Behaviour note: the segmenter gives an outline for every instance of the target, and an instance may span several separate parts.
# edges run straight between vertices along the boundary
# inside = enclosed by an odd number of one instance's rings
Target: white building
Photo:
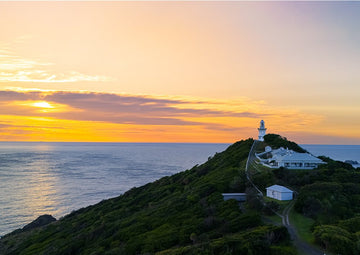
[[[267,188],[266,189],[266,193],[267,197],[268,197],[279,200],[292,200],[293,198],[293,191],[283,186],[277,185],[273,185]]]
[[[273,168],[277,168],[284,167],[290,169],[313,169],[317,167],[321,164],[326,164],[321,160],[308,153],[299,153],[291,150],[285,149],[281,147],[281,148],[275,150],[271,150],[271,152],[268,148],[265,152],[255,155],[259,158],[263,165]],[[271,155],[271,157],[268,156]]]
[[[258,129],[259,133],[258,138],[259,141],[264,141],[264,137],[266,133],[266,130],[264,120],[261,120],[260,125],[260,127]]]

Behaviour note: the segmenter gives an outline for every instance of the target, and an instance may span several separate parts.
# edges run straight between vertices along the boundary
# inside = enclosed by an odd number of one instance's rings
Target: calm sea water
[[[50,214],[57,218],[63,216],[72,211],[98,202],[105,199],[117,196],[133,187],[137,187],[160,178],[188,169],[197,164],[201,164],[216,152],[220,152],[227,148],[228,144],[149,144],[127,143],[4,143],[0,144],[0,236],[25,225],[43,214]]]
[[[332,159],[341,161],[350,160],[356,161],[360,163],[360,149],[360,145],[301,145],[302,147],[311,153],[316,156],[326,156],[332,158]],[[360,167],[360,164],[358,165],[352,165],[355,167]]]

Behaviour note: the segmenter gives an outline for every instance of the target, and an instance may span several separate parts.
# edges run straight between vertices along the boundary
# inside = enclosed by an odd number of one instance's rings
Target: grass
[[[298,213],[293,210],[290,211],[289,218],[290,222],[296,227],[298,235],[299,235],[300,239],[301,239],[311,244],[315,243],[314,242],[314,237],[311,231],[311,228],[314,222],[314,220],[310,218],[304,216]]]
[[[277,200],[269,197],[265,197],[263,198],[265,202],[274,202],[278,204],[279,205],[279,209],[277,211],[278,213],[282,214],[282,213],[286,206],[288,206],[291,201],[292,200],[285,201]]]
[[[271,216],[263,216],[263,217],[265,221],[266,222],[270,222],[275,225],[279,225],[278,226],[282,225],[282,218],[279,216],[275,214]]]
[[[251,174],[253,174],[260,173],[264,171],[267,171],[272,170],[268,167],[264,166],[257,160],[256,161],[250,164],[249,166],[249,170]]]

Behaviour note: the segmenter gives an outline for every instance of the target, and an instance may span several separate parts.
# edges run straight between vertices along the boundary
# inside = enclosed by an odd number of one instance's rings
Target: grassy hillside
[[[291,150],[301,153],[305,153],[307,151],[301,147],[294,142],[287,140],[287,138],[276,134],[268,134],[264,136],[264,145],[270,145],[273,149],[277,149],[281,147],[290,149]]]
[[[249,210],[244,213],[240,211],[239,206],[235,200],[223,201],[221,193],[226,192],[244,192],[246,188],[246,180],[244,170],[247,157],[253,141],[249,139],[232,144],[226,151],[215,155],[205,163],[169,177],[165,177],[141,187],[132,189],[120,196],[74,212],[55,222],[43,227],[25,231],[17,231],[4,237],[0,241],[0,254],[163,254],[295,254],[289,243],[289,237],[286,229],[282,227],[262,224],[260,215],[256,212]]]

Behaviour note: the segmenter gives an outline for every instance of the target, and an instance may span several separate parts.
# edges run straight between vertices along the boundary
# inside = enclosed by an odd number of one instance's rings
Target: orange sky
[[[269,132],[278,133],[300,143],[360,144],[360,74],[359,69],[360,49],[359,15],[360,3],[355,2],[0,2],[0,141],[95,141],[118,142],[222,142],[229,143],[248,137],[256,137],[260,120],[264,118]]]

